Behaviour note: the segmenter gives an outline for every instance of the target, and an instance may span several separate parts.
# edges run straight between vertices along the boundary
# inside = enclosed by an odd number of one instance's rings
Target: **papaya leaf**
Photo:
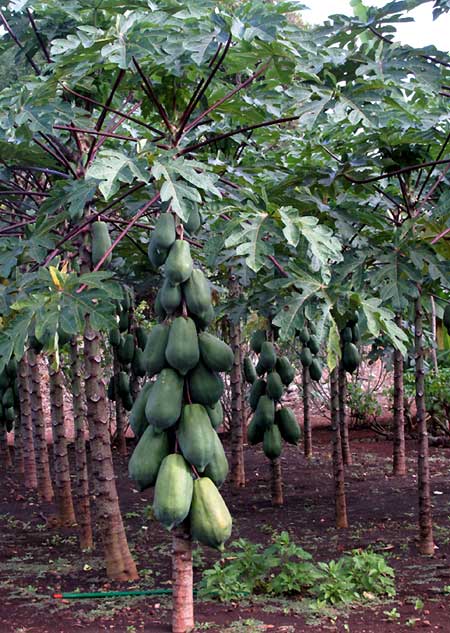
[[[98,187],[103,196],[107,200],[118,191],[121,182],[131,184],[135,178],[144,183],[148,182],[149,176],[146,170],[145,160],[133,158],[119,151],[105,149],[98,153],[93,163],[86,173],[86,180],[90,180],[94,179],[99,181]]]

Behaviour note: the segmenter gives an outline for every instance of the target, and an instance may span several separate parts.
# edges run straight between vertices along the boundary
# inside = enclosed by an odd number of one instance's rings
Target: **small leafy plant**
[[[366,425],[372,423],[376,417],[381,415],[382,409],[377,397],[377,394],[362,387],[360,383],[355,381],[347,383],[347,403],[349,408],[351,421],[354,426]]]

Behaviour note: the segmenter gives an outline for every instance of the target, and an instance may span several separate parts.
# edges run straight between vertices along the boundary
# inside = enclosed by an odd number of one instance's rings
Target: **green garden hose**
[[[172,589],[156,589],[152,590],[139,590],[117,591],[95,592],[72,592],[54,593],[52,598],[61,599],[75,599],[98,598],[123,597],[126,596],[155,595],[168,595],[172,594]]]

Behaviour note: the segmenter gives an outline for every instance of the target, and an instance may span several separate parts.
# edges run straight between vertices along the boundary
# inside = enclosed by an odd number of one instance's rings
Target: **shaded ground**
[[[388,555],[388,561],[396,570],[397,597],[384,604],[371,604],[321,613],[308,610],[302,600],[279,601],[255,600],[238,606],[204,602],[196,604],[197,629],[223,633],[240,633],[320,631],[383,633],[427,629],[450,632],[450,596],[444,592],[450,590],[450,449],[431,449],[432,486],[434,505],[436,555],[431,559],[420,557],[415,549],[416,525],[415,452],[412,445],[408,446],[408,477],[391,478],[391,444],[377,440],[370,432],[353,432],[352,443],[355,464],[347,471],[348,506],[351,529],[337,532],[334,528],[329,432],[323,428],[314,431],[315,455],[311,462],[306,462],[298,448],[285,446],[282,459],[285,485],[285,507],[273,509],[270,504],[269,468],[260,448],[246,450],[248,486],[237,494],[225,483],[223,492],[234,518],[233,539],[241,536],[266,544],[269,539],[267,527],[289,530],[295,540],[318,560],[337,558],[346,550],[370,545]],[[120,496],[129,538],[141,572],[141,581],[131,586],[105,582],[100,549],[89,555],[80,555],[75,530],[51,530],[44,519],[51,514],[51,507],[43,508],[34,495],[26,495],[23,486],[10,474],[0,473],[0,633],[67,633],[78,630],[95,633],[100,631],[162,633],[170,631],[170,600],[166,598],[124,598],[115,600],[57,601],[50,596],[57,591],[87,591],[111,589],[170,587],[170,535],[147,516],[152,492],[139,493],[132,488],[126,474],[126,461],[116,457]],[[195,558],[200,567],[211,564],[218,556],[206,549],[198,549]]]

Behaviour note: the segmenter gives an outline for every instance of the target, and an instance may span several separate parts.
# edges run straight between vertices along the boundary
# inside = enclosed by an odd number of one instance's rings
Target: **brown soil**
[[[385,553],[396,572],[397,597],[385,603],[370,603],[329,611],[315,617],[306,611],[301,598],[280,602],[258,599],[238,605],[196,601],[196,618],[201,630],[225,633],[332,631],[358,633],[391,633],[423,628],[449,632],[450,595],[444,594],[444,587],[450,585],[450,481],[448,477],[450,454],[448,449],[431,449],[432,487],[434,503],[435,538],[438,548],[433,558],[423,558],[416,551],[416,454],[412,444],[408,444],[408,475],[404,478],[391,477],[391,444],[376,439],[371,432],[355,431],[352,435],[353,466],[346,470],[350,529],[336,532],[334,525],[331,471],[330,435],[327,429],[319,428],[314,431],[315,456],[308,464],[299,449],[286,446],[282,458],[285,486],[285,507],[272,509],[270,502],[269,466],[259,447],[246,449],[247,487],[235,493],[226,483],[223,492],[234,518],[233,538],[244,537],[256,542],[268,543],[267,525],[278,530],[286,529],[317,561],[338,558],[345,550],[370,546]],[[141,580],[131,586],[105,581],[100,548],[89,554],[79,554],[75,529],[52,529],[46,519],[52,515],[52,507],[42,507],[34,494],[27,493],[13,473],[0,473],[0,633],[71,633],[78,630],[88,633],[103,631],[161,633],[170,632],[170,598],[150,597],[63,601],[51,598],[54,592],[160,588],[170,587],[170,535],[148,516],[152,492],[138,493],[128,481],[126,460],[116,457],[120,495],[128,536],[141,572]],[[201,550],[204,566],[217,560],[217,554],[206,549]]]

